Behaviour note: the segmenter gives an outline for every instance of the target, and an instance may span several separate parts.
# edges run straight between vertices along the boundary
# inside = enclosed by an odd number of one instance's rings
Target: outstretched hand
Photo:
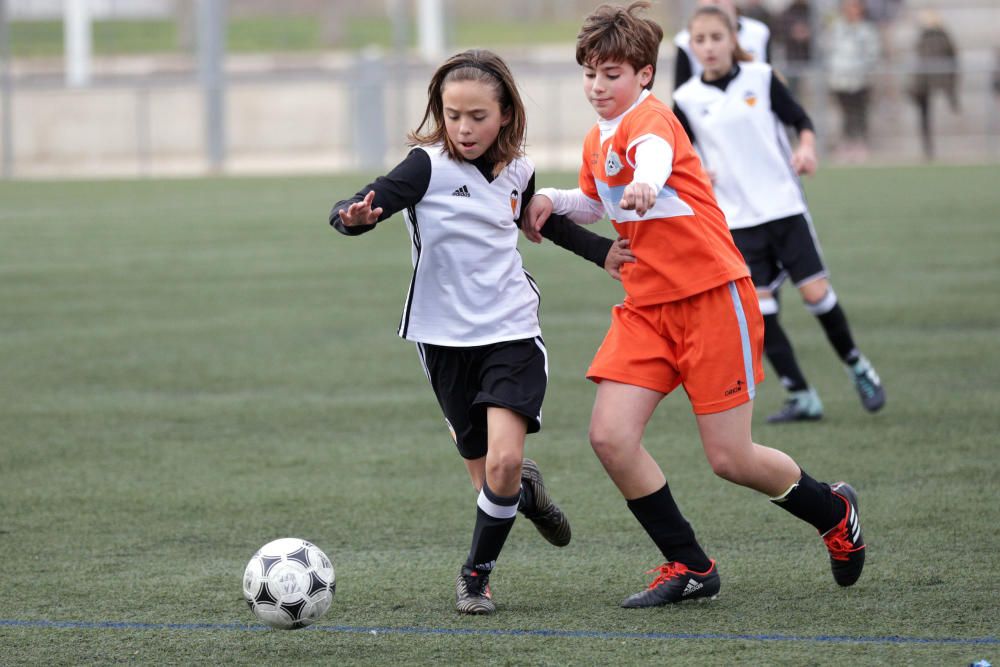
[[[630,243],[629,239],[623,237],[619,237],[609,250],[605,260],[604,267],[609,274],[617,280],[621,281],[621,267],[626,263],[636,263],[636,258],[630,249]]]
[[[623,210],[635,210],[639,216],[644,216],[646,212],[652,208],[656,200],[656,193],[653,187],[648,184],[633,181],[625,188],[624,193],[619,205]]]
[[[375,195],[374,189],[366,195],[362,201],[352,204],[346,209],[340,209],[338,213],[344,225],[348,227],[375,224],[383,211],[383,207],[378,207],[373,210],[371,206]]]
[[[791,160],[791,164],[796,173],[800,175],[812,175],[817,171],[818,162],[815,150],[809,145],[800,144],[793,153]]]
[[[541,230],[549,217],[552,213],[553,205],[551,200],[547,196],[535,194],[529,202],[523,214],[522,221],[522,230],[526,238],[530,241],[536,243],[541,243],[542,239]]]

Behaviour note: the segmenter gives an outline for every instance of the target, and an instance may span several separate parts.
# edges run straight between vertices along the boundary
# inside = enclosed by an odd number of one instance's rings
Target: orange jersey
[[[595,125],[585,139],[580,179],[581,191],[592,199],[601,201],[617,232],[630,240],[630,247],[638,261],[622,266],[622,281],[629,301],[638,306],[675,301],[749,275],[743,258],[733,241],[724,216],[716,203],[711,184],[681,124],[669,108],[649,93],[619,119],[618,124],[602,142],[602,125],[607,136],[610,129],[606,121]],[[636,145],[650,134],[665,140],[672,148],[673,158],[670,173],[653,207],[642,217],[619,206],[625,187],[633,181]]]

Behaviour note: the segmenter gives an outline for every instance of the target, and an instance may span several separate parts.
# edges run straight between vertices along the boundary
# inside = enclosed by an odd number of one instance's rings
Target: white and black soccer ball
[[[243,594],[251,610],[257,618],[269,626],[281,629],[298,629],[314,623],[329,610],[335,593],[335,573],[332,563],[323,551],[308,541],[296,538],[282,538],[270,542],[259,549],[249,561],[243,576]]]

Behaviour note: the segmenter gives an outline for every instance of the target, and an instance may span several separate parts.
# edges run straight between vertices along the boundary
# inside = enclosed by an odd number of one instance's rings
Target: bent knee
[[[620,458],[628,448],[627,439],[621,432],[612,427],[592,424],[588,435],[592,449],[602,462],[609,462]]]
[[[723,479],[735,483],[740,484],[743,477],[742,471],[744,467],[739,459],[726,452],[717,452],[708,456],[709,463],[714,474]]]
[[[501,479],[505,480],[517,478],[520,479],[522,460],[521,453],[516,451],[503,451],[494,453],[488,457],[486,464],[487,476],[492,479]]]
[[[588,433],[588,439],[593,450],[600,456],[601,452],[608,451],[613,447],[612,443],[613,439],[610,431],[599,427],[592,424]]]
[[[810,312],[814,309],[824,309],[828,310],[833,307],[827,303],[831,302],[836,303],[836,296],[828,279],[822,277],[798,287],[805,306]]]

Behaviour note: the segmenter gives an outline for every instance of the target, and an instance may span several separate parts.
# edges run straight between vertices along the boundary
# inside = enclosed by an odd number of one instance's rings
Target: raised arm
[[[426,192],[431,176],[430,158],[423,149],[413,149],[401,162],[388,173],[363,188],[351,198],[339,201],[332,207],[328,223],[344,235],[358,235],[370,231],[377,223],[389,218],[395,213],[419,202]]]
[[[635,210],[641,217],[654,206],[657,196],[672,172],[673,148],[664,138],[651,133],[642,137],[631,145],[629,151],[633,152],[635,168],[632,181],[625,189],[619,206],[626,210]]]

